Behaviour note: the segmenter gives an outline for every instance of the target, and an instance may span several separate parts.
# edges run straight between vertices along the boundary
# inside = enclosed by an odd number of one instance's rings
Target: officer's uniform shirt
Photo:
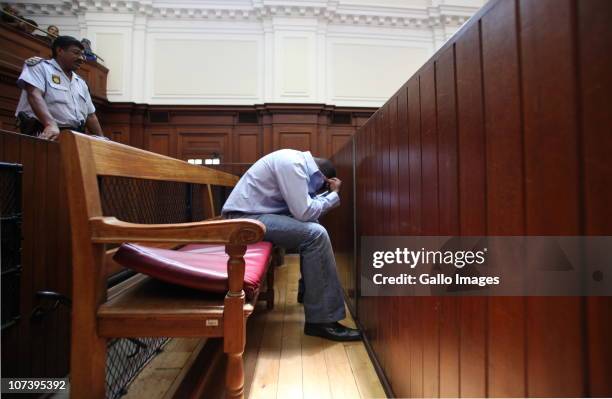
[[[41,90],[50,113],[60,127],[76,127],[86,120],[87,116],[95,112],[95,108],[92,102],[87,85],[83,79],[72,71],[72,80],[65,74],[55,59],[45,60],[30,59],[26,62],[17,83],[22,90],[15,116],[24,111],[28,116],[36,117],[28,101],[25,85],[27,83]]]

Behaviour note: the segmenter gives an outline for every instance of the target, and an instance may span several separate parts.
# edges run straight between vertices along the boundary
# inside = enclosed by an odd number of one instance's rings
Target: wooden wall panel
[[[516,6],[515,1],[501,1],[482,17],[482,36],[483,82],[486,141],[487,233],[491,235],[521,235],[525,233],[524,226],[523,155],[522,150],[520,79]],[[488,395],[493,396],[519,397],[528,395],[525,378],[526,372],[525,351],[515,348],[525,348],[526,342],[525,314],[526,300],[522,298],[491,297],[489,301],[488,368]]]
[[[576,61],[573,34],[573,2],[569,0],[558,1],[544,0],[536,2],[521,1],[519,5],[520,15],[521,63],[523,96],[523,122],[525,169],[525,195],[526,233],[532,235],[581,235],[579,224],[579,154],[576,150],[578,141],[576,96]],[[584,388],[584,374],[574,372],[585,367],[581,345],[583,334],[581,298],[528,298],[526,329],[529,333],[527,341],[527,393],[531,396],[581,396]],[[550,335],[549,329],[558,332]]]
[[[302,125],[280,125],[274,126],[273,135],[274,149],[289,148],[304,151],[316,149],[317,142],[316,129],[314,126]],[[318,154],[312,154],[316,156]]]
[[[516,7],[514,1],[501,1],[482,17],[482,45],[485,116],[487,167],[486,165],[487,185],[488,234],[524,234],[524,219],[523,215],[524,199],[522,176],[523,172],[521,121],[521,101],[519,80],[518,37],[516,29]]]
[[[438,141],[436,95],[436,76],[435,63],[425,65],[423,72],[420,76],[421,89],[420,94],[421,116],[422,202],[428,205],[421,207],[422,227],[420,235],[433,235],[437,233],[439,227],[438,166]],[[423,397],[438,397],[440,393],[440,353],[439,338],[440,328],[439,324],[440,300],[435,297],[423,297],[418,299],[421,305],[421,327],[423,331],[422,343],[423,357]]]
[[[22,257],[21,292],[26,294],[21,296],[20,301],[20,315],[28,315],[34,307],[33,300],[32,284],[35,272],[33,265],[35,264],[34,257],[36,235],[34,212],[37,207],[35,201],[35,181],[34,179],[36,167],[35,159],[35,139],[23,139],[20,141],[21,149],[21,157],[20,162],[23,166],[22,189],[22,210],[23,214],[22,225],[22,233],[24,237],[22,249]],[[32,336],[31,326],[29,322],[21,323],[20,330],[20,336],[25,339],[19,339],[19,355],[26,360],[19,363],[17,376],[24,376],[31,375],[32,366],[31,361],[33,354],[31,350],[31,345],[26,338]],[[25,237],[30,237],[30,239],[25,239]]]
[[[130,129],[129,125],[106,125],[104,130],[106,135],[113,141],[129,145],[130,141]]]
[[[409,162],[408,182],[410,195],[409,198],[409,227],[408,231],[409,235],[417,235],[421,233],[422,219],[422,178],[421,174],[422,168],[422,154],[421,150],[422,146],[421,135],[421,105],[420,82],[420,76],[416,76],[407,82],[408,108],[408,136],[409,146],[408,150]]]
[[[610,110],[612,55],[612,3],[604,0],[492,0],[424,65],[355,135],[356,212],[357,240],[366,235],[610,235],[612,191],[612,120]],[[612,396],[612,352],[612,297],[471,297],[453,298],[426,297],[357,297],[358,318],[390,392],[399,397],[555,397]],[[586,262],[594,270],[603,266]]]
[[[544,0],[538,1],[520,1],[521,62],[523,97],[523,125],[525,161],[526,227],[528,233],[545,235],[549,234],[570,235],[579,233],[579,184],[578,172],[579,155],[576,150],[578,142],[577,94],[575,45],[573,39],[573,17],[572,0]],[[547,202],[548,198],[558,198],[553,204]]]
[[[20,345],[20,340],[23,336],[17,324],[2,331],[2,373],[3,377],[11,377],[18,376],[17,372],[21,363],[23,362],[19,351]],[[17,137],[10,135],[0,134],[0,145],[2,145],[2,158],[4,162],[11,163],[21,163],[21,144]],[[25,262],[22,256],[22,265]],[[22,233],[24,226],[22,223]]]
[[[450,46],[441,53],[436,65],[436,88],[438,131],[438,169],[439,191],[439,227],[438,234],[447,235],[455,235],[459,234],[458,201],[458,178],[457,173],[458,163],[456,101],[455,78],[455,46]],[[440,299],[439,374],[439,397],[459,397],[459,323],[458,314],[460,301],[455,298],[445,297]]]
[[[202,132],[203,129],[195,129],[192,131],[182,129],[178,131],[177,156],[180,159],[199,158],[204,159],[212,157],[213,153],[217,153],[223,162],[234,163],[232,155],[231,131],[226,129],[212,129],[208,131]]]
[[[170,149],[170,134],[162,133],[154,133],[149,136],[149,141],[148,145],[146,149],[153,152],[164,155],[171,156]]]
[[[457,80],[457,110],[458,144],[460,154],[471,154],[467,156],[460,156],[458,162],[459,186],[459,208],[461,233],[467,235],[486,234],[486,212],[485,167],[486,163],[483,98],[480,29],[480,23],[471,26],[466,30],[462,40],[456,42],[456,74],[462,78]]]
[[[486,158],[485,147],[480,28],[480,23],[471,25],[465,32],[463,39],[458,41],[455,46],[456,54],[456,75],[462,77],[456,81],[458,145],[459,157],[458,156],[459,223],[460,235],[486,235],[486,205],[485,172]],[[460,397],[484,397],[486,393],[486,371],[488,308],[487,298],[473,297],[465,297],[460,300],[459,328],[460,340]]]
[[[352,135],[336,134],[335,134],[331,136],[331,143],[329,147],[330,148],[332,152],[330,153],[335,154],[350,141]]]
[[[401,91],[390,100],[389,107],[388,129],[389,145],[389,185],[388,196],[390,201],[388,205],[390,210],[388,231],[395,235],[399,234],[400,206],[399,183],[399,104],[402,93]],[[393,374],[391,378],[395,383],[394,390],[401,391],[408,387],[405,377],[407,373],[404,367],[405,361],[408,354],[405,347],[400,351],[395,349],[401,347],[401,339],[404,323],[404,317],[392,318],[387,341],[390,354],[389,364]],[[391,297],[383,299],[388,299],[388,304],[392,312],[397,314],[400,309],[400,298]],[[403,94],[405,100],[405,91]]]
[[[53,271],[52,264],[57,261],[61,237],[57,233],[57,228],[62,221],[59,220],[59,212],[54,210],[58,210],[60,206],[66,203],[60,203],[59,181],[62,176],[57,170],[47,167],[45,178],[47,182],[46,205],[46,218],[45,235],[46,239],[44,241],[47,248],[45,252],[45,280],[43,285],[44,289],[49,289],[58,293],[58,280],[62,277]],[[43,342],[59,342],[59,317],[46,318],[42,321],[45,325]],[[53,345],[47,348],[44,369],[46,370],[53,369],[58,362],[58,357],[62,355],[58,351],[60,345]],[[50,146],[47,149],[47,165],[61,165],[60,152]]]
[[[379,169],[382,172],[379,177],[379,193],[377,197],[377,209],[380,209],[382,217],[377,224],[378,230],[378,234],[383,234],[389,230],[390,223],[389,162],[389,129],[388,131],[390,104],[394,101],[391,98],[379,114],[377,129]],[[377,345],[379,349],[381,365],[387,369],[392,367],[391,363],[392,347],[389,341],[391,330],[390,324],[385,328],[379,328],[381,324],[377,324],[378,334]],[[388,298],[378,297],[375,299],[376,303],[377,315],[384,314],[384,312],[390,310]]]
[[[397,177],[398,191],[397,195],[398,199],[398,234],[407,235],[409,231],[408,228],[408,223],[410,219],[410,186],[409,165],[410,155],[409,150],[410,146],[409,141],[408,126],[408,94],[407,85],[404,85],[397,95],[398,102],[397,133],[398,176]]]
[[[421,131],[422,189],[422,197],[423,203],[428,205],[421,208],[422,220],[422,230],[420,233],[424,235],[436,233],[439,227],[438,190],[438,140],[437,121],[436,98],[436,77],[435,64],[431,63],[426,65],[420,76]]]
[[[439,230],[442,234],[455,235],[459,233],[458,204],[458,179],[457,175],[458,169],[457,124],[455,77],[455,46],[447,47],[441,54],[436,65],[436,89],[438,132],[438,169],[439,191]]]
[[[582,205],[581,209],[583,233],[587,235],[612,235],[612,191],[610,185],[612,166],[609,159],[612,152],[612,113],[610,112],[609,99],[612,92],[612,76],[609,72],[612,68],[612,31],[609,26],[612,15],[612,4],[605,0],[583,0],[576,3],[576,14],[578,73],[578,100],[580,141],[581,195]],[[587,326],[585,340],[591,344],[586,356],[589,373],[587,377],[588,395],[601,397],[612,396],[612,348],[611,338],[612,332],[612,302],[606,297],[586,298]]]
[[[239,162],[248,163],[253,163],[261,157],[261,148],[260,141],[258,133],[240,133],[238,136],[238,143],[236,144],[237,150],[236,156],[233,158],[239,160]]]
[[[3,146],[1,154],[3,162],[19,163],[23,165],[22,186],[22,235],[23,235],[20,284],[20,313],[21,317],[15,325],[6,329],[2,335],[2,363],[3,377],[65,377],[68,371],[69,325],[69,309],[61,308],[41,318],[31,317],[37,305],[44,305],[35,294],[38,290],[55,291],[70,297],[70,243],[65,232],[69,229],[67,214],[65,208],[65,198],[63,176],[60,172],[59,147],[56,143],[52,143],[25,136],[0,132],[1,142]]]
[[[278,138],[278,148],[286,148],[295,149],[301,151],[306,151],[312,148],[313,139],[311,133],[298,133],[280,132]]]

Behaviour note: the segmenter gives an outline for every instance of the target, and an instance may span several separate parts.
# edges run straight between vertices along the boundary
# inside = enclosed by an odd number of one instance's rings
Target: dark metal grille
[[[152,224],[159,223],[178,223],[191,221],[190,206],[190,188],[188,184],[171,182],[137,179],[133,178],[104,176],[100,180],[100,191],[103,210],[103,215],[111,215],[128,222]],[[134,206],[126,206],[127,203]]]
[[[103,213],[107,216],[114,216],[123,221],[148,224],[159,223],[179,223],[204,219],[203,202],[203,194],[206,187],[193,187],[189,184],[172,182],[146,180],[133,178],[104,176],[99,179],[99,184]],[[107,387],[107,397],[113,399],[120,397],[127,392],[127,388],[150,359],[159,352],[169,338],[125,338],[115,339],[109,342],[106,379]]]
[[[169,340],[166,338],[142,338],[136,339],[130,338],[112,339],[108,345],[106,376],[107,398],[113,399],[118,398],[127,393],[127,387],[134,379],[151,358],[162,351],[162,347]]]
[[[205,201],[208,197],[207,187],[203,185],[192,185],[191,192],[191,213],[192,221],[198,221],[206,219],[210,216],[205,213]]]
[[[20,317],[19,311],[21,265],[21,245],[22,239],[21,226],[22,222],[21,201],[21,187],[22,165],[16,164],[0,163],[0,234],[1,238],[0,249],[1,257],[0,261],[1,275],[1,287],[2,291],[1,300],[1,315],[2,330],[15,324]]]

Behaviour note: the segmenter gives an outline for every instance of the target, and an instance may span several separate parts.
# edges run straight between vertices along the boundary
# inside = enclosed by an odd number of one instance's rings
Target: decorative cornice
[[[408,8],[400,7],[362,6],[341,4],[336,0],[311,1],[303,0],[245,0],[201,1],[185,0],[181,1],[133,0],[64,0],[27,2],[10,0],[24,15],[33,16],[41,15],[48,16],[78,16],[89,12],[100,13],[123,13],[154,18],[207,20],[218,21],[263,21],[277,17],[290,18],[314,18],[329,24],[407,28],[429,28],[461,25],[476,11],[478,7],[439,5],[434,0],[430,6]]]

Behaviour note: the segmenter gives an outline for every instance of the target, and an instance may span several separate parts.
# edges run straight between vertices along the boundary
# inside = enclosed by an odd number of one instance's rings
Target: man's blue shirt
[[[222,213],[235,212],[240,212],[252,214],[289,214],[300,221],[316,221],[323,214],[340,203],[339,195],[334,192],[319,196],[315,195],[325,182],[325,177],[318,168],[310,152],[303,152],[287,149],[283,149],[271,153],[258,160],[242,177],[230,195],[223,208]]]

